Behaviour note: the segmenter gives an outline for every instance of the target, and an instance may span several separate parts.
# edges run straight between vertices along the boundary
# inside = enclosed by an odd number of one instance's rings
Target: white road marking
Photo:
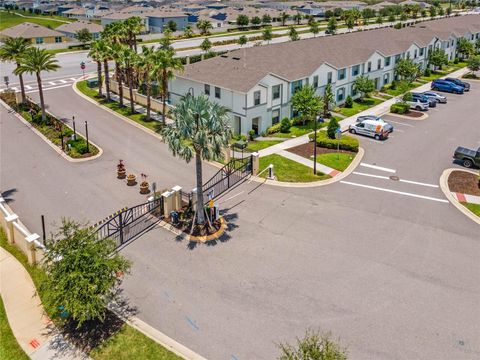
[[[61,85],[53,87],[43,88],[43,91],[53,90],[55,89],[71,86],[71,84],[67,84],[65,85]],[[34,89],[36,90],[32,90],[25,93],[28,93],[38,92],[38,89]]]
[[[69,80],[76,81],[76,78],[69,78],[71,79]]]
[[[57,85],[55,82],[51,81],[50,83],[49,81],[49,84],[54,86]]]
[[[417,185],[422,186],[430,187],[434,188],[438,188],[439,187],[438,185],[425,183],[407,180],[401,179],[399,179],[399,183],[400,182]],[[354,171],[353,174],[359,175],[362,176],[371,177],[380,179],[391,180],[393,180],[386,176],[375,175],[366,173],[358,172]]]
[[[66,84],[68,82],[65,80],[61,80],[60,81],[62,84]]]
[[[410,127],[414,127],[414,125],[408,124],[403,123],[391,120],[387,120],[388,123],[392,123],[404,126]]]
[[[373,165],[361,162],[360,165],[361,166],[374,169],[391,173],[396,173],[396,170],[384,167],[376,166],[378,165]]]
[[[340,181],[340,183],[346,184],[354,186],[366,188],[374,190],[382,191],[396,194],[401,195],[418,198],[428,200],[444,203],[448,203],[448,200],[426,196],[411,193],[398,191],[389,189],[372,186],[356,183],[345,181]]]
[[[25,85],[25,89],[28,90],[34,89],[33,88],[33,87],[29,85]]]

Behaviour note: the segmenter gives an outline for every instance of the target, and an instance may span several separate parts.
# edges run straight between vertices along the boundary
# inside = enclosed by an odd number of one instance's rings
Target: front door
[[[255,134],[256,135],[260,134],[259,133],[260,117],[257,117],[252,119],[252,130],[254,130]]]

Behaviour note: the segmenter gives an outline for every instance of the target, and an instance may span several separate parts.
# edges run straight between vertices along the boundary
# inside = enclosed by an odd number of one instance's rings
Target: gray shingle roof
[[[0,32],[0,35],[14,38],[21,37],[28,39],[40,37],[55,37],[64,36],[64,34],[59,32],[40,25],[28,22],[25,22],[20,24],[6,29]]]

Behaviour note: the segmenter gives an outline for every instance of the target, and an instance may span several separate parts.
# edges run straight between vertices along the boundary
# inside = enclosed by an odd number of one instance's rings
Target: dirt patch
[[[314,154],[314,147],[313,142],[308,142],[310,143],[303,144],[295,147],[289,148],[286,150],[288,151],[305,158],[310,159]],[[330,149],[319,147],[317,145],[317,155],[319,155],[329,153],[337,153],[337,152],[349,154],[356,156],[356,153],[349,151],[341,150],[337,151],[336,149]]]
[[[417,111],[413,110],[409,110],[407,113],[403,114],[405,116],[414,118],[418,118],[422,117],[424,113],[422,112]]]
[[[448,184],[450,191],[454,192],[467,194],[471,195],[480,196],[480,189],[479,184],[478,175],[463,171],[453,171],[450,175],[448,179]]]

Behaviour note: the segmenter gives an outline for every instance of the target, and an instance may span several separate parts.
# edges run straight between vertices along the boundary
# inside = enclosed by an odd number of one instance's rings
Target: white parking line
[[[389,189],[372,186],[356,183],[345,181],[340,181],[340,183],[346,184],[354,186],[366,188],[374,190],[382,191],[396,194],[401,195],[418,198],[428,200],[444,203],[448,203],[448,200],[426,196],[411,193],[398,191]]]
[[[51,81],[50,83],[49,81],[49,84],[54,86],[57,85],[55,82]]]
[[[440,187],[438,185],[426,183],[419,182],[408,180],[400,179],[397,181],[401,182],[416,185],[428,187],[436,188]],[[352,173],[358,175],[363,176],[370,177],[387,180],[393,180],[386,176],[375,175],[366,173],[358,172],[355,171]]]
[[[378,165],[373,165],[361,162],[360,165],[361,166],[374,169],[391,173],[396,173],[396,170],[384,167],[376,166]]]
[[[61,80],[60,81],[62,84],[66,84],[68,82],[65,80]]]
[[[388,120],[387,122],[396,124],[405,126],[410,127],[414,127],[414,125],[408,124],[403,123],[391,120]]]

